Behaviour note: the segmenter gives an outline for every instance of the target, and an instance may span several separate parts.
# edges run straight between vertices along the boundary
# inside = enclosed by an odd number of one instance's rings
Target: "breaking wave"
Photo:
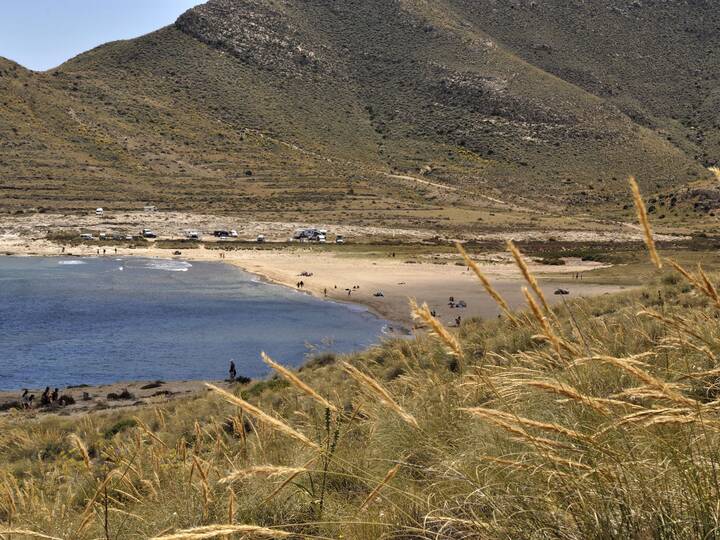
[[[175,272],[185,272],[189,270],[193,266],[188,262],[184,261],[166,260],[155,260],[151,261],[148,261],[144,268],[156,270]]]

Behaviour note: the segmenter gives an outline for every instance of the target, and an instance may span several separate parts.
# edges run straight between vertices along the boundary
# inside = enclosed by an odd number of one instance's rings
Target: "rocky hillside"
[[[714,1],[609,0],[604,2],[538,2],[527,0],[500,2],[492,0],[450,0],[450,4],[473,24],[479,25],[513,52],[528,62],[611,103],[637,123],[652,129],[705,165],[716,165],[720,160],[720,57],[716,52],[720,46],[720,14]]]
[[[709,2],[614,0],[600,8],[581,1],[558,6],[530,1],[388,0],[213,0],[182,15],[175,25],[135,40],[108,44],[88,52],[47,73],[32,73],[6,62],[0,68],[0,102],[6,103],[0,118],[0,193],[10,207],[81,208],[99,204],[131,207],[141,200],[153,200],[174,208],[256,213],[269,217],[324,213],[336,220],[352,220],[372,209],[415,218],[447,205],[472,209],[487,203],[487,196],[513,204],[583,212],[600,204],[610,211],[625,203],[625,176],[635,173],[647,189],[662,191],[706,177],[705,167],[720,158],[717,65],[718,17]],[[450,199],[426,182],[458,189]],[[389,178],[387,172],[422,180]]]

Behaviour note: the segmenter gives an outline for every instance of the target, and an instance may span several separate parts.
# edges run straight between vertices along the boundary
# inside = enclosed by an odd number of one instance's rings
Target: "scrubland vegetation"
[[[705,167],[717,165],[720,140],[717,117],[718,54],[718,14],[712,3],[640,2],[573,3],[566,5],[457,0],[385,2],[267,1],[213,0],[186,13],[173,25],[135,39],[104,44],[44,73],[31,72],[8,60],[0,59],[0,212],[64,212],[140,209],[146,201],[170,210],[233,215],[271,221],[311,221],[323,223],[398,224],[420,228],[474,230],[551,228],[546,217],[591,216],[623,221],[628,218],[623,179],[633,172],[656,200],[647,203],[659,222],[668,227],[695,227],[699,219],[714,228],[720,197],[716,182],[705,182]],[[606,33],[588,34],[588,22]],[[515,206],[539,211],[520,215]]]
[[[0,531],[4,538],[315,538],[715,538],[718,525],[719,368],[720,334],[717,323],[720,298],[711,278],[701,268],[688,270],[658,256],[649,236],[648,247],[656,264],[662,264],[653,283],[630,293],[569,302],[550,310],[514,245],[509,247],[528,280],[528,311],[489,321],[467,321],[456,335],[440,325],[423,306],[412,306],[417,317],[430,331],[412,340],[390,340],[360,354],[342,358],[324,356],[294,373],[266,358],[276,377],[228,392],[210,387],[208,394],[154,408],[70,418],[47,416],[29,419],[20,413],[0,417]],[[478,268],[479,283],[503,305]]]

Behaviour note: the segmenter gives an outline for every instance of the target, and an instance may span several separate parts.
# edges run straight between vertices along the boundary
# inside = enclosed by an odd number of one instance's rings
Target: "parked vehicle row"
[[[323,229],[308,228],[296,230],[290,241],[327,243],[327,231]],[[212,232],[212,236],[221,241],[227,241],[239,237],[237,230],[229,230],[219,229]],[[105,233],[101,233],[98,237],[99,240],[125,240],[130,241],[136,238],[132,235],[118,234],[109,235]],[[189,240],[202,240],[202,234],[200,231],[193,229],[184,230],[184,237]],[[151,239],[157,239],[158,235],[150,228],[143,228],[139,236],[140,238]],[[93,240],[96,238],[90,233],[82,233],[79,237],[83,240]],[[344,244],[345,240],[344,236],[338,234],[335,238],[335,244]],[[266,243],[266,235],[261,234],[256,237],[256,243]],[[98,208],[98,212],[103,210]]]

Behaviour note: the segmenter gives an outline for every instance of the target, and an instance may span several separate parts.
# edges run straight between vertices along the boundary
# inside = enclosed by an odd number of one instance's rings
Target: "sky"
[[[75,55],[110,41],[132,38],[151,32],[174,22],[179,15],[191,7],[204,2],[204,0],[0,0],[0,56],[10,59],[32,70],[43,71],[56,67]]]

